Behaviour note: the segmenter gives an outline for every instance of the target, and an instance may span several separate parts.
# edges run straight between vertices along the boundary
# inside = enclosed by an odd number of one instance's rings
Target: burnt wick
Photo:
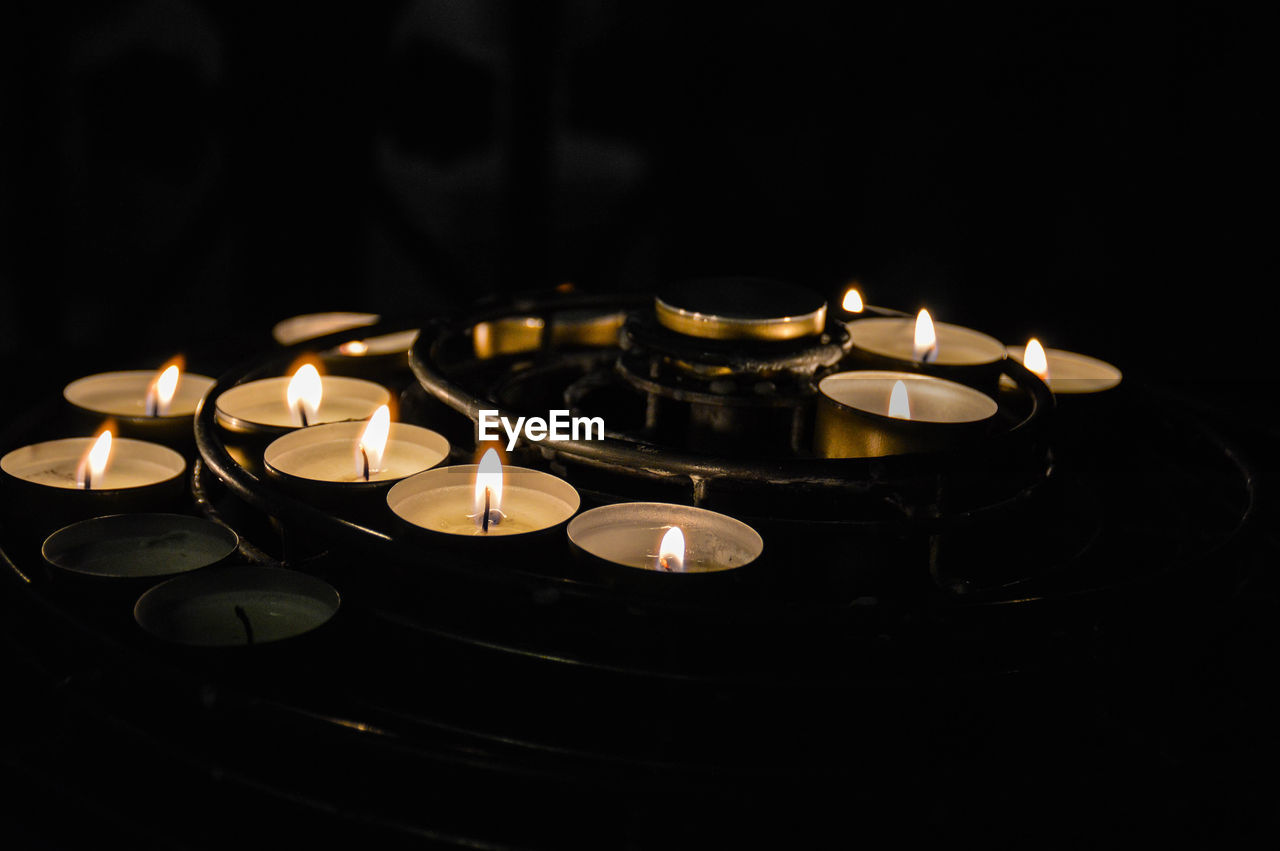
[[[482,518],[482,531],[486,533],[489,531],[490,519],[490,510],[491,490],[487,486],[485,489],[485,499]]]
[[[370,465],[367,452],[363,446],[361,446],[360,451],[362,463],[363,477],[366,482],[370,481]]]
[[[255,643],[253,631],[251,623],[247,614],[243,607],[237,605],[233,607],[237,618],[241,621],[246,637],[247,644],[251,646]]]

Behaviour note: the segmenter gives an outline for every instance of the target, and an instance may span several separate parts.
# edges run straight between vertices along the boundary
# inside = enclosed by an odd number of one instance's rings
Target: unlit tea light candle
[[[117,579],[153,578],[179,574],[214,564],[228,557],[238,548],[238,537],[234,531],[204,518],[173,514],[134,513],[96,517],[66,526],[51,535],[43,544],[42,553],[49,563],[64,570],[88,576]]]
[[[230,647],[260,645],[300,636],[328,622],[340,609],[340,596],[334,588],[316,577],[290,570],[278,568],[237,566],[211,568],[188,573],[155,586],[139,598],[134,610],[135,621],[144,629],[163,640],[199,647]]]

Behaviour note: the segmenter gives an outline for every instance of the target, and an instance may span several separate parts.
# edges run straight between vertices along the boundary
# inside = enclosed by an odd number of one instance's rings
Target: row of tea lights
[[[313,364],[305,363],[290,377],[269,378],[237,385],[221,394],[215,402],[217,423],[233,433],[280,434],[263,453],[268,473],[306,497],[340,493],[342,484],[395,483],[436,466],[450,451],[446,439],[429,429],[390,421],[389,392],[379,384],[361,379],[321,375]],[[502,508],[503,489],[479,484],[498,460],[492,453],[478,467],[446,468],[387,495],[391,509],[414,526],[448,534],[504,536],[544,528],[540,506],[564,502],[548,492],[534,500],[523,482],[506,497],[522,509]],[[0,462],[5,474],[34,484],[74,490],[116,490],[153,485],[182,474],[186,464],[178,454],[142,440],[114,439],[110,429],[93,438],[74,438],[37,444],[9,452]],[[993,416],[998,406],[990,396],[963,384],[914,372],[862,370],[827,375],[818,386],[827,401],[886,419],[922,424],[977,422]],[[169,363],[156,374],[140,371],[103,373],[72,382],[63,393],[73,405],[110,416],[182,421],[187,428],[214,379],[181,372],[179,363]],[[878,316],[849,323],[854,345],[871,354],[902,361],[971,367],[995,363],[1004,358],[1006,347],[993,338],[964,327],[934,322],[924,309],[915,320]],[[1119,384],[1120,372],[1105,362],[1073,353],[1044,348],[1033,338],[1024,349],[1010,352],[1058,393],[1098,393]],[[851,314],[864,307],[856,290],[851,290],[841,305]],[[475,487],[458,485],[458,475],[473,476]],[[478,506],[485,493],[493,504],[487,513]]]
[[[726,515],[688,506],[660,503],[621,503],[578,512],[580,500],[572,485],[546,472],[502,465],[496,452],[489,448],[477,464],[436,467],[450,452],[446,438],[426,428],[391,421],[388,390],[372,381],[320,374],[313,364],[303,364],[293,375],[242,383],[216,397],[215,419],[226,432],[270,440],[260,456],[267,474],[285,490],[317,504],[342,504],[343,498],[373,493],[409,531],[449,545],[484,548],[484,541],[515,540],[564,528],[574,551],[594,562],[671,575],[725,572],[752,563],[764,549],[757,531]],[[819,382],[818,452],[829,456],[887,454],[920,444],[894,439],[895,428],[911,423],[926,435],[930,426],[976,423],[990,419],[999,407],[990,396],[970,386],[936,376],[901,370],[859,370],[828,375]],[[879,316],[848,322],[854,346],[863,353],[911,368],[926,364],[963,369],[995,367],[1009,353],[1058,393],[1100,393],[1120,383],[1120,372],[1109,364],[1081,355],[1042,347],[1035,339],[1018,351],[970,328],[933,322],[926,310],[915,318]],[[184,475],[185,458],[157,442],[115,437],[108,427],[94,437],[48,441],[17,449],[0,458],[0,467],[11,483],[64,492],[67,499],[161,487]],[[187,433],[214,380],[183,372],[172,362],[156,373],[136,371],[105,373],[78,379],[63,392],[74,406],[145,427],[183,425]],[[822,411],[852,410],[866,416],[851,430],[883,436],[869,441],[826,436],[851,431],[847,423]],[[864,311],[860,296],[852,289],[841,306],[852,316]],[[248,643],[255,641],[248,617],[235,608]],[[411,335],[392,343],[407,349]]]
[[[829,374],[820,380],[814,442],[815,452],[826,457],[866,457],[935,450],[953,446],[982,432],[1000,408],[991,394],[1009,380],[1000,371],[1006,357],[1016,360],[1044,382],[1055,396],[1096,396],[1119,386],[1123,375],[1115,366],[1087,355],[1045,347],[1033,337],[1022,347],[1007,346],[997,339],[967,327],[935,321],[925,308],[915,316],[858,316],[877,309],[865,305],[857,289],[849,289],[842,300],[853,349],[861,361],[875,367]]]

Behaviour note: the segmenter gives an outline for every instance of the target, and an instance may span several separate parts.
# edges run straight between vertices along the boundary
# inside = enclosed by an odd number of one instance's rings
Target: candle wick
[[[154,417],[158,415],[158,397],[153,387],[148,393],[146,397],[145,408],[146,406],[145,415],[149,417]]]
[[[305,409],[303,405],[299,404],[297,408],[302,427],[305,428],[309,425]]]
[[[370,480],[370,465],[366,449],[361,445],[360,450],[362,461],[363,473],[363,477],[366,482]]]
[[[487,486],[485,489],[485,499],[482,518],[482,530],[485,534],[489,531],[490,519],[490,510],[491,490]]]
[[[92,486],[92,477],[91,468],[86,464],[85,470],[83,476],[82,489],[89,490]]]
[[[254,638],[252,626],[246,612],[243,607],[237,605],[233,607],[237,618],[241,621],[246,637],[247,644],[251,646],[254,644]]]

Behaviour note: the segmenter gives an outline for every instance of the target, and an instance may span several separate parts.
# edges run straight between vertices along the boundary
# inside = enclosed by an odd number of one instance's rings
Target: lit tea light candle
[[[994,338],[966,327],[933,321],[927,310],[921,310],[915,318],[875,317],[852,321],[848,324],[854,348],[865,355],[885,361],[935,365],[942,367],[997,367],[1006,355],[1004,344]]]
[[[368,353],[369,347],[363,340],[353,340],[342,344],[337,349],[337,353],[347,356],[362,356]]]
[[[181,476],[186,465],[181,455],[159,444],[124,438],[114,438],[108,428],[93,438],[69,438],[38,443],[13,450],[0,459],[0,469],[15,479],[31,484],[56,489],[90,491],[115,491],[152,486]]]
[[[215,401],[217,423],[229,431],[243,433],[281,432],[307,426],[368,418],[378,407],[390,403],[390,392],[380,385],[366,380],[341,376],[321,376],[313,364],[307,363],[299,367],[293,376],[262,379],[234,386],[219,395]]]
[[[144,630],[165,641],[197,647],[241,647],[267,644],[304,635],[326,624],[339,612],[341,600],[337,590],[318,578],[292,570],[265,567],[229,566],[204,569],[184,574],[155,586],[140,597],[134,609],[134,619]]]
[[[1031,338],[1025,347],[1008,347],[1009,356],[1043,379],[1054,394],[1092,394],[1107,391],[1119,385],[1122,380],[1122,372],[1110,363],[1085,355],[1057,349],[1045,349],[1037,339]]]
[[[279,345],[288,346],[331,334],[376,324],[380,319],[379,314],[352,312],[321,312],[290,317],[277,323],[272,330],[273,337]]]
[[[369,358],[390,355],[405,355],[417,339],[420,333],[418,329],[411,330],[347,341],[324,354],[328,356],[338,355],[355,358]]]
[[[122,514],[91,518],[62,528],[47,538],[41,549],[46,561],[60,569],[85,576],[114,579],[151,579],[179,574],[218,563],[236,551],[239,541],[235,531],[203,518],[174,514]]]
[[[193,418],[214,380],[210,377],[184,372],[180,360],[175,359],[157,371],[133,370],[102,373],[83,377],[68,384],[63,391],[64,399],[85,417],[100,421],[105,417],[113,417],[121,434],[171,442],[191,440]]]
[[[6,490],[16,514],[25,515],[42,534],[73,521],[96,515],[162,508],[182,494],[186,464],[182,455],[160,444],[128,438],[115,438],[108,428],[96,436],[53,440],[21,447],[6,454],[0,460]]]
[[[663,577],[729,573],[753,563],[763,552],[764,540],[751,526],[721,513],[684,505],[642,502],[607,505],[586,511],[571,521],[567,529],[570,544],[578,555],[606,572],[604,576],[623,581],[657,581],[642,579],[645,574]]]
[[[579,509],[580,499],[576,490],[566,482],[550,474],[531,469],[503,466],[494,449],[488,449],[478,465],[459,465],[426,471],[395,484],[387,494],[387,504],[395,515],[413,527],[457,540],[476,538],[512,538],[553,529],[565,523]]]
[[[998,409],[997,403],[984,393],[959,383],[916,373],[865,370],[832,374],[820,380],[814,447],[817,454],[827,457],[872,457],[952,448],[983,434]]]
[[[434,467],[448,456],[450,443],[441,435],[428,429],[408,424],[391,422],[389,408],[385,405],[378,408],[367,422],[340,422],[296,430],[275,439],[266,449],[264,459],[266,471],[289,491],[318,504],[337,504],[343,499],[365,492],[378,494],[378,504],[384,507],[381,495],[396,482]]]
[[[418,328],[404,331],[349,339],[320,353],[319,357],[328,373],[386,381],[409,377],[409,352],[419,335]]]

